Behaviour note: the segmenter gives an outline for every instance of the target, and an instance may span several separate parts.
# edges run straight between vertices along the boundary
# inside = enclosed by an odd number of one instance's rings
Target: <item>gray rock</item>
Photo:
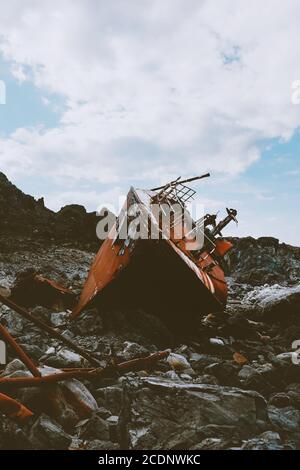
[[[202,374],[204,375],[199,375],[195,378],[193,380],[194,383],[207,384],[215,385],[219,385],[219,381],[218,380],[215,376],[208,374]]]
[[[40,306],[37,306],[31,309],[31,313],[38,319],[47,323],[49,323],[49,320],[51,315],[51,311],[48,309],[44,307]]]
[[[95,308],[84,311],[84,315],[79,316],[76,321],[72,326],[72,330],[77,334],[84,335],[92,335],[90,334],[98,335],[103,332],[103,321],[99,311]]]
[[[105,441],[97,439],[93,439],[86,444],[86,450],[104,451],[115,450],[121,449],[120,448],[119,444],[109,441]]]
[[[68,449],[68,448],[72,441],[72,437],[66,433],[60,425],[55,421],[48,416],[43,413],[37,420],[32,427],[30,432],[29,439],[35,449],[41,450],[44,449]]]
[[[73,437],[71,443],[69,447],[69,450],[82,450],[86,448],[85,444],[83,440],[76,438],[78,437]]]
[[[10,418],[0,414],[0,450],[23,450],[32,449],[32,446],[28,438],[28,436],[25,430],[21,429],[20,425],[16,423]]]
[[[239,385],[238,377],[237,375],[239,371],[240,367],[236,364],[229,361],[225,361],[220,363],[220,362],[212,364],[204,368],[204,372],[207,374],[214,375],[222,385],[231,386],[235,386]]]
[[[52,323],[54,327],[59,327],[66,324],[70,315],[66,312],[54,312],[52,313],[51,314],[51,323]]]
[[[300,277],[300,265],[299,248],[290,246],[283,243],[279,243],[278,239],[270,237],[261,237],[255,240],[252,236],[251,237],[237,238],[232,239],[234,246],[226,256],[229,260],[231,274],[236,282],[257,285],[265,284],[266,282],[274,284],[276,282],[284,283],[298,281]]]
[[[123,349],[121,353],[120,353],[122,357],[125,361],[130,360],[136,358],[147,356],[149,355],[149,352],[145,347],[133,342],[125,341],[123,345]]]
[[[27,354],[32,358],[37,360],[42,356],[44,352],[42,348],[37,345],[31,344],[24,344],[20,343],[20,345]]]
[[[82,367],[83,362],[83,358],[80,355],[65,348],[63,348],[57,352],[56,355],[50,356],[47,358],[45,362],[50,366],[60,368],[73,367],[77,368]]]
[[[157,441],[151,430],[150,426],[146,427],[146,426],[137,425],[133,428],[128,428],[128,440],[130,448],[135,449],[141,449],[145,450],[150,449],[154,450]]]
[[[201,426],[198,429],[199,435],[200,435],[202,439],[210,437],[214,437],[223,438],[227,440],[232,438],[236,439],[237,438],[241,439],[245,432],[246,431],[241,429],[237,426],[222,425],[208,424],[209,425]]]
[[[260,364],[256,362],[251,365],[252,366],[247,365],[243,366],[238,375],[238,377],[243,385],[249,389],[253,389],[263,394],[269,395],[275,391],[277,387],[279,388],[285,385],[284,384],[283,378],[278,368],[275,368],[273,364],[270,363]]]
[[[274,406],[278,408],[284,408],[290,406],[292,403],[292,401],[290,397],[287,393],[282,393],[284,392],[280,393],[274,393],[270,398],[268,404]]]
[[[47,349],[45,353],[45,355],[50,356],[54,355],[56,352],[55,348],[52,346],[48,348]]]
[[[199,427],[211,424],[240,427],[251,426],[255,428],[258,419],[267,419],[266,412],[266,402],[258,393],[229,387],[222,387],[213,385],[180,383],[155,377],[143,378],[144,387],[131,386],[129,381],[125,389],[129,404],[127,410],[129,417],[126,427],[128,431],[128,439],[131,447],[135,449],[170,449],[174,444],[174,439],[179,440],[183,433],[188,433],[190,446],[199,444]],[[124,408],[121,413],[124,417]]]
[[[291,401],[291,403],[293,406],[299,410],[300,410],[300,383],[290,383],[286,389],[286,392]]]
[[[110,411],[103,407],[99,407],[97,411],[98,416],[102,417],[101,418],[105,419],[105,420],[111,416],[112,416],[112,413]]]
[[[223,360],[217,357],[205,354],[192,353],[189,358],[192,366],[194,369],[197,368],[203,368],[214,363],[217,363],[222,361]]]
[[[193,380],[191,376],[192,375],[190,375],[186,373],[182,373],[181,375],[180,373],[180,378],[185,381],[191,381]]]
[[[89,419],[87,419],[77,425],[77,427],[79,430],[79,437],[82,439],[97,439],[107,441],[110,439],[109,430],[109,424],[103,419],[95,414]]]
[[[110,440],[113,442],[119,442],[120,440],[119,418],[119,417],[115,415],[113,415],[106,419],[106,421],[109,426],[109,430]]]
[[[277,361],[279,361],[283,364],[281,365],[291,365],[292,363],[293,352],[284,352],[277,355],[276,356]]]
[[[180,383],[181,379],[177,373],[173,370],[171,370],[166,372],[162,375],[167,379],[173,380],[175,381],[179,381]]]
[[[285,439],[285,444],[287,449],[292,450],[299,450],[300,448],[300,432],[292,432],[294,433],[289,433],[287,437]]]
[[[225,345],[224,341],[222,339],[216,338],[210,338],[210,340],[209,341],[212,346],[219,347],[223,348]]]
[[[122,405],[123,393],[122,387],[118,385],[110,386],[96,390],[96,397],[98,405],[106,408],[114,415],[119,415],[121,410]]]
[[[22,317],[21,317],[10,310],[6,306],[2,306],[1,309],[1,319],[3,323],[7,328],[11,335],[15,337],[21,335],[25,326],[25,323]]]
[[[192,447],[191,450],[220,450],[228,448],[230,445],[230,441],[220,438],[206,438],[200,443],[195,446]]]
[[[279,322],[285,324],[296,321],[300,303],[300,287],[296,286],[288,287],[275,284],[271,286],[264,286],[257,288],[249,293],[246,297],[246,302],[250,302],[264,321],[269,322]]]
[[[277,432],[267,431],[262,434],[254,438],[248,440],[242,445],[242,450],[284,450],[285,448],[284,444],[281,439],[279,434]]]
[[[2,281],[1,279],[0,292],[0,293],[2,296],[7,298],[10,297],[11,293],[11,289],[8,286],[2,285]],[[4,282],[3,285],[5,282],[4,280]]]
[[[238,374],[239,379],[243,381],[246,381],[252,378],[257,375],[257,370],[249,365],[244,365],[241,369]]]
[[[169,356],[167,357],[167,361],[168,363],[174,370],[179,371],[186,371],[191,369],[191,366],[185,356],[178,354],[170,352]]]
[[[27,368],[20,359],[15,359],[13,360],[7,364],[4,370],[1,375],[3,377],[10,377],[15,373],[21,371],[26,372],[27,370]]]
[[[281,408],[277,408],[274,406],[268,406],[268,414],[270,421],[273,425],[276,430],[294,431],[298,431],[300,426],[300,411],[294,408],[290,407]]]
[[[67,396],[72,397],[72,401],[82,408],[86,410],[86,412],[91,412],[98,411],[98,405],[94,397],[85,385],[80,381],[76,379],[70,379],[72,380],[64,381],[61,385],[62,389],[67,391]]]

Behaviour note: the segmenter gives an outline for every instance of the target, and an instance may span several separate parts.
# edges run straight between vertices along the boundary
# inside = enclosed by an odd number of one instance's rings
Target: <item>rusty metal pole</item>
[[[24,308],[18,305],[9,299],[5,297],[0,294],[0,302],[1,302],[29,321],[31,322],[41,329],[45,331],[52,337],[56,338],[86,359],[92,364],[97,367],[99,367],[99,361],[90,354],[70,340],[66,338],[61,334],[47,324],[33,316],[33,315]]]
[[[16,400],[4,394],[0,393],[0,411],[11,418],[21,422],[33,416],[33,412]]]
[[[72,370],[69,372],[62,372],[41,376],[43,377],[0,377],[0,389],[14,387],[12,388],[21,387],[34,387],[51,383],[55,383],[74,378],[81,379],[85,379],[100,378],[116,372],[123,373],[139,370],[150,367],[158,361],[165,358],[169,355],[169,350],[158,352],[146,357],[135,359],[118,364],[114,366],[109,366],[104,368],[100,368],[92,370]]]
[[[63,372],[55,373],[38,377],[30,377],[24,376],[20,377],[0,377],[0,387],[1,391],[6,386],[12,386],[13,388],[20,387],[33,387],[46,384],[60,382],[65,380],[69,380],[73,378],[82,379],[87,379],[98,374],[101,375],[100,372],[102,372],[106,369],[101,369],[98,373],[97,369],[96,369],[90,372]]]
[[[40,372],[31,359],[18,343],[16,341],[5,327],[0,323],[0,334],[3,338],[14,350],[19,358],[27,367],[34,377],[40,377],[41,373]]]

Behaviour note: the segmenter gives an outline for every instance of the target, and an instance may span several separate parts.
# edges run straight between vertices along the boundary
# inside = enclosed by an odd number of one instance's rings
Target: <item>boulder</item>
[[[251,439],[247,440],[242,446],[242,450],[284,450],[285,448],[284,444],[281,439],[280,435],[277,432],[267,431],[260,435]]]
[[[47,357],[45,361],[47,365],[58,368],[66,368],[71,367],[78,368],[82,367],[83,363],[83,358],[78,354],[65,348],[61,348],[55,355]]]
[[[300,286],[296,286],[288,287],[275,284],[271,286],[264,286],[257,288],[246,295],[245,301],[251,304],[257,318],[269,323],[278,322],[284,324],[299,324],[300,319],[298,314],[300,305]]]
[[[270,421],[275,429],[281,431],[286,431],[295,432],[299,430],[300,424],[300,411],[292,407],[277,408],[277,407],[270,405],[268,408],[268,414]]]
[[[256,428],[257,419],[266,420],[266,403],[263,397],[257,393],[236,388],[204,384],[194,384],[180,383],[155,377],[146,377],[141,380],[142,386],[135,383],[131,386],[129,382],[124,384],[127,401],[127,409],[125,404],[121,415],[123,424],[127,412],[127,421],[126,425],[128,442],[130,447],[136,449],[168,449],[174,446],[174,439],[182,441],[183,432],[187,436],[190,446],[200,443],[198,428],[212,424],[223,426],[231,426]]]
[[[107,441],[110,439],[110,430],[108,422],[96,414],[95,414],[89,419],[87,419],[77,424],[77,428],[79,432],[79,437],[84,440],[91,439],[97,439]]]
[[[67,434],[59,424],[48,416],[43,413],[36,421],[32,427],[30,432],[29,439],[33,447],[38,450],[49,449],[68,449],[69,445],[71,444],[72,438],[69,434]]]

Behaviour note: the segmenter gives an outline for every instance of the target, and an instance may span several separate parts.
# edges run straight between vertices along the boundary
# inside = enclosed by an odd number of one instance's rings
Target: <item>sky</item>
[[[56,210],[69,203],[84,204],[88,210],[95,210],[105,205],[117,211],[120,197],[126,193],[130,185],[151,188],[178,176],[189,177],[211,171],[211,177],[193,185],[207,212],[218,212],[221,217],[228,206],[238,209],[239,224],[230,226],[227,232],[234,236],[274,236],[287,243],[300,246],[299,188],[300,184],[300,54],[300,2],[296,0],[272,0],[244,2],[237,0],[69,0],[11,0],[1,5],[0,30],[0,170],[23,191],[38,198],[43,196],[47,207]]]

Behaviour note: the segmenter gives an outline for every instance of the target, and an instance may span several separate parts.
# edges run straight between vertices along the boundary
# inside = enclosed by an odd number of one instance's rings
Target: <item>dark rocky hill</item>
[[[242,238],[230,238],[235,247],[228,254],[229,273],[233,277],[235,281],[257,285],[261,285],[270,283],[291,284],[299,282],[300,278],[300,248],[288,245],[284,243],[279,243],[278,239],[271,237],[261,237],[255,240],[252,236]]]
[[[35,244],[42,241],[45,245],[66,243],[70,246],[96,250],[99,245],[99,241],[96,237],[96,233],[95,228],[99,218],[95,212],[88,213],[83,206],[74,204],[63,207],[60,211],[56,213],[45,207],[43,198],[37,200],[33,197],[25,194],[8,180],[6,176],[0,172],[0,249],[5,250],[15,249],[21,243],[26,245]]]

